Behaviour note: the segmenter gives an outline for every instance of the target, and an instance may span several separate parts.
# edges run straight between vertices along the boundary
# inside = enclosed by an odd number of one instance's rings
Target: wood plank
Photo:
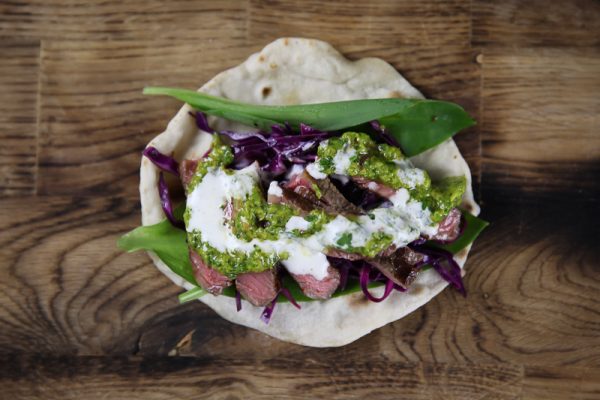
[[[197,88],[217,73],[241,62],[255,49],[231,38],[227,43],[210,41],[196,41],[189,43],[175,43],[168,41],[71,42],[65,41],[45,43],[42,58],[40,144],[39,158],[40,166],[38,189],[41,194],[116,194],[138,197],[140,153],[144,146],[155,136],[163,131],[182,103],[163,97],[150,97],[141,95],[142,87],[152,85]]]
[[[299,36],[316,38],[330,42],[336,46],[352,44],[400,46],[409,45],[420,45],[439,46],[443,45],[466,46],[470,45],[470,2],[463,0],[431,0],[416,2],[385,0],[350,3],[343,1],[323,2],[316,0],[270,1],[250,0],[249,21],[248,33],[250,41],[260,40],[267,42],[282,36]]]
[[[546,49],[538,48],[498,49],[484,50],[483,75],[483,176],[484,190],[488,191],[488,199],[497,197],[512,198],[526,196],[533,200],[550,196],[554,198],[588,200],[599,199],[597,180],[600,171],[600,137],[597,133],[600,126],[598,116],[600,109],[600,52],[597,48],[577,49]]]
[[[297,399],[337,398],[352,399],[374,398],[381,399],[478,399],[515,400],[519,398],[523,367],[511,365],[448,365],[410,364],[389,362],[363,363],[345,362],[342,358],[334,363],[308,364],[301,360],[283,359],[257,363],[232,359],[228,360],[181,358],[118,358],[108,359],[84,357],[59,359],[11,357],[3,359],[0,368],[0,383],[6,396],[22,399],[44,398],[49,399],[79,399],[128,398],[161,399],[184,398],[233,398],[256,399],[274,398]]]
[[[41,39],[78,41],[97,40],[168,40],[175,44],[183,41],[192,42],[200,42],[209,40],[238,39],[246,38],[247,1],[234,0],[179,0],[166,2],[161,0],[107,1],[65,0],[54,0],[50,2],[43,0],[11,0],[0,5],[0,36]]]
[[[586,400],[594,400],[600,398],[600,370],[587,368],[565,368],[550,366],[538,366],[536,367],[526,367],[523,384],[523,400],[532,400],[536,399],[555,400],[569,399]]]
[[[600,3],[594,0],[578,0],[572,1],[550,0],[511,0],[499,2],[480,0],[474,0],[472,7],[472,43],[477,46],[483,45],[514,46],[563,46],[567,47],[590,46],[597,46],[600,42]]]
[[[106,198],[93,199],[85,198],[30,197],[9,199],[0,201],[0,306],[0,352],[32,352],[62,354],[131,354],[135,349],[141,327],[146,320],[177,304],[176,294],[181,291],[175,287],[155,269],[145,254],[126,254],[117,249],[115,242],[118,236],[136,225],[139,221],[137,201]]]
[[[2,128],[0,132],[0,185],[0,195],[5,196],[33,194],[35,187],[37,136],[38,65],[40,45],[39,41],[29,40],[1,39],[0,44],[0,96],[0,124]]]

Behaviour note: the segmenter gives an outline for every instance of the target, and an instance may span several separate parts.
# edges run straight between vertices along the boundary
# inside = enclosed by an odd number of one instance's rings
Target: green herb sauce
[[[347,176],[360,177],[386,185],[396,190],[403,188],[408,190],[410,197],[420,202],[432,212],[432,222],[439,222],[454,207],[459,205],[463,194],[466,189],[466,180],[464,176],[446,178],[433,184],[426,171],[411,168],[410,173],[415,174],[422,174],[422,182],[416,184],[409,179],[402,179],[398,172],[403,168],[399,165],[405,158],[401,151],[396,147],[385,144],[378,144],[365,133],[347,132],[341,136],[322,142],[318,149],[318,161],[321,171],[328,175],[336,173],[335,156],[342,151],[353,151],[354,155],[350,159],[350,163],[345,172]]]

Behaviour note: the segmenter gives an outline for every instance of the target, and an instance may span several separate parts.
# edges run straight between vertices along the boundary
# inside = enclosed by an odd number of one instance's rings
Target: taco
[[[170,95],[186,102],[164,131],[149,143],[141,162],[140,187],[143,226],[122,237],[119,244],[128,251],[146,249],[158,269],[186,291],[179,297],[183,301],[197,298],[227,320],[250,327],[279,339],[307,346],[324,347],[344,345],[419,308],[450,284],[463,293],[462,270],[472,242],[486,224],[477,218],[480,209],[473,199],[470,170],[451,137],[460,130],[474,123],[458,105],[427,100],[385,61],[373,57],[350,62],[326,42],[297,38],[278,39],[240,65],[220,73],[196,92],[152,87],[145,93]],[[164,177],[168,172],[177,177],[184,188],[185,200],[175,208]]]

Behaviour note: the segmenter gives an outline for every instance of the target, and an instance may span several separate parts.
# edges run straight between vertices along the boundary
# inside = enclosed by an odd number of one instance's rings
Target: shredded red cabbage
[[[355,266],[353,262],[349,260],[340,258],[331,257],[327,256],[328,262],[329,260],[330,265],[337,269],[340,273],[340,283],[337,290],[344,290],[347,284],[350,272],[355,270]]]
[[[289,125],[273,125],[270,132],[242,132],[224,131],[216,132],[209,127],[205,114],[197,111],[194,115],[198,128],[210,133],[216,133],[227,138],[234,154],[234,161],[229,167],[239,169],[246,167],[254,162],[258,162],[263,170],[277,176],[285,173],[292,164],[306,164],[315,160],[318,146],[320,142],[336,134],[335,132],[325,132],[317,130],[305,124],[300,124],[300,133],[294,133]]]
[[[143,154],[145,156],[156,166],[163,171],[168,172],[176,176],[179,176],[179,171],[178,169],[179,165],[177,161],[172,157],[165,155],[160,152],[155,148],[151,146],[149,146],[144,149]]]
[[[370,125],[373,129],[378,137],[379,140],[389,145],[394,146],[400,148],[400,146],[396,139],[386,132],[385,128],[380,125],[379,121],[375,120],[370,122]]]
[[[277,302],[277,295],[274,300],[267,306],[264,309],[260,317],[260,318],[265,324],[269,323]]]
[[[279,296],[281,294],[285,296],[291,304],[293,304],[297,309],[301,309],[301,306],[297,302],[290,291],[282,285],[277,294],[271,303],[264,308],[260,318],[265,324],[269,323]]]
[[[416,245],[411,243],[408,247],[423,254],[426,256],[422,264],[431,264],[435,270],[439,273],[442,278],[448,282],[466,298],[466,291],[461,274],[461,269],[457,262],[454,259],[452,253],[442,249],[427,247],[421,244]]]
[[[296,301],[291,292],[286,288],[282,286],[280,290],[280,293],[284,295],[288,300],[290,303],[294,305],[297,309],[301,309],[301,307]]]
[[[197,127],[202,130],[208,133],[214,133],[214,130],[209,126],[206,114],[202,112],[198,111],[194,112],[189,112],[189,114],[193,116],[195,120]]]
[[[370,274],[372,270],[372,266],[364,261],[360,274],[360,286],[363,293],[368,300],[375,302],[380,302],[386,299],[390,295],[393,290],[395,286],[394,282],[389,279],[386,279],[385,288],[383,295],[379,298],[375,297],[370,293],[368,289],[368,285],[371,280],[370,278]],[[379,275],[373,280],[377,280],[381,277]]]
[[[236,308],[237,312],[241,311],[242,307],[241,296],[240,292],[236,290],[235,292],[235,296]]]
[[[173,208],[169,193],[169,190],[165,180],[163,172],[161,170],[159,177],[158,190],[161,202],[162,209],[167,218],[174,227],[181,229],[185,229],[183,221],[177,220],[174,215]]]

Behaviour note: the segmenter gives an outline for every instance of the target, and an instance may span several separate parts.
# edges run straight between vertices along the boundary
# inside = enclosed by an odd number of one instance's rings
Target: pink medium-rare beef
[[[283,188],[291,190],[296,194],[303,198],[308,204],[312,204],[313,209],[316,208],[321,209],[330,214],[337,214],[354,215],[363,214],[361,209],[346,199],[339,191],[335,185],[331,182],[329,178],[316,180],[305,171],[291,177],[291,179]]]
[[[305,189],[300,189],[299,192],[304,194],[304,196],[285,186],[281,188],[282,192],[282,196],[272,195],[274,194],[268,194],[267,199],[268,204],[284,204],[288,205],[297,211],[300,216],[305,216],[317,207],[311,196],[315,196],[312,192],[308,193]]]
[[[327,274],[325,278],[321,280],[317,280],[314,276],[307,274],[297,275],[291,274],[292,276],[299,285],[304,294],[310,298],[323,300],[331,297],[340,284],[340,272],[336,269],[330,266],[327,268]]]
[[[440,222],[437,233],[429,239],[447,242],[453,241],[457,239],[461,232],[461,221],[462,215],[459,209],[453,208],[445,218]]]
[[[182,183],[184,187],[187,187],[195,173],[198,164],[198,160],[183,160],[179,166],[179,171]]]
[[[206,264],[197,252],[192,249],[189,249],[189,257],[193,267],[193,273],[199,285],[213,295],[217,295],[221,294],[224,288],[229,286],[233,283],[231,280]]]
[[[378,270],[395,283],[405,288],[409,286],[415,280],[418,275],[421,264],[424,259],[423,255],[414,251],[407,247],[402,247],[392,254],[388,256],[379,256],[373,259],[370,259],[369,262],[378,269]]]
[[[269,270],[261,272],[250,272],[241,274],[237,276],[235,282],[238,292],[248,301],[254,305],[262,307],[267,305],[273,301],[277,296],[280,288],[278,276],[276,267]]]
[[[351,177],[352,181],[357,185],[362,188],[373,192],[384,198],[388,199],[395,194],[395,190],[388,186],[365,178],[359,177]]]

